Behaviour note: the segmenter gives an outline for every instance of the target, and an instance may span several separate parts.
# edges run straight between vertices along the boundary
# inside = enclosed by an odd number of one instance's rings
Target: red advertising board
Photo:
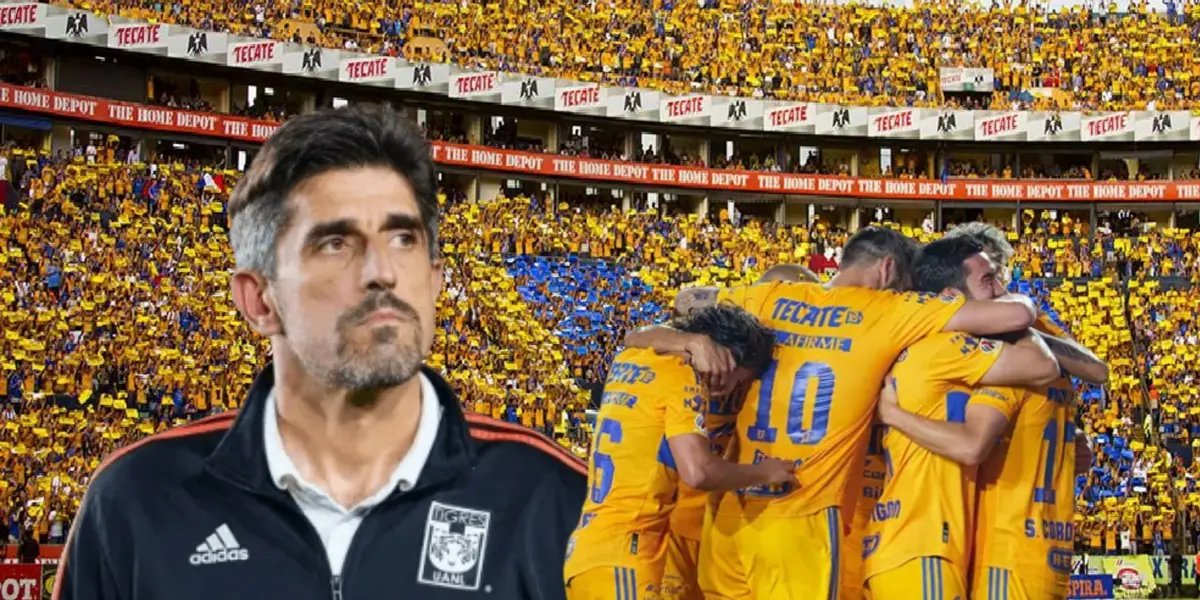
[[[0,600],[42,600],[42,566],[35,564],[2,564],[0,568]]]
[[[1010,201],[1057,203],[1068,202],[1200,201],[1200,182],[1119,182],[983,180],[952,179],[944,183],[934,180],[883,179],[729,170],[624,162],[530,153],[476,146],[434,143],[434,160],[441,164],[520,173],[666,187],[815,196],[883,199],[887,200]]]
[[[62,554],[63,546],[61,545],[42,544],[39,548],[39,563],[50,564],[57,563]],[[7,544],[0,547],[0,564],[17,564],[18,545],[14,544]]]
[[[439,164],[515,173],[660,187],[809,196],[898,200],[985,201],[1062,203],[1069,202],[1149,202],[1200,201],[1200,182],[1106,182],[1031,180],[903,180],[726,170],[602,160],[434,142],[433,159]],[[101,122],[134,128],[174,132],[253,142],[262,142],[278,127],[279,123],[130,103],[0,83],[0,106],[69,118]]]

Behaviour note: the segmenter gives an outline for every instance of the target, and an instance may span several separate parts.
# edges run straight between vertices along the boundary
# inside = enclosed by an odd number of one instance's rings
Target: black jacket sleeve
[[[106,514],[102,499],[103,485],[98,476],[87,492],[70,530],[55,578],[52,600],[120,600],[131,597],[119,587],[111,561],[129,554],[129,548],[115,548],[107,530],[114,523],[116,515]]]
[[[518,560],[522,584],[522,600],[566,600],[563,570],[568,540],[578,523],[587,490],[587,478],[574,470],[563,469],[542,482],[524,513],[519,528],[520,542]]]

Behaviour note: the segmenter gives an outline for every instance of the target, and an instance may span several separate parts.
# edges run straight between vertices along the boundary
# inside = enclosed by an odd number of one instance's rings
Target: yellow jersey
[[[705,513],[709,502],[709,494],[680,483],[678,501],[670,516],[670,530],[686,538],[697,541],[701,540]],[[711,451],[718,456],[723,456],[733,436],[737,413],[742,403],[744,395],[731,396],[709,400],[705,414],[704,426],[709,438]]]
[[[858,494],[846,494],[851,480],[859,480],[845,466],[864,463],[868,434],[881,381],[902,349],[931,334],[940,331],[965,302],[958,296],[897,292],[854,287],[827,288],[813,283],[774,282],[722,290],[719,299],[743,306],[777,335],[774,360],[750,389],[736,426],[739,463],[757,463],[770,456],[796,463],[799,486],[757,486],[741,491],[743,512],[766,517],[802,517],[839,505],[844,516],[854,514]]]
[[[582,509],[581,521],[569,541],[564,575],[567,579],[593,567],[634,567],[661,557],[661,541],[668,528],[670,514],[676,503],[679,481],[667,439],[678,435],[694,433],[705,436],[703,413],[707,400],[693,369],[678,357],[656,354],[652,349],[626,349],[615,357],[606,382],[597,416],[589,462],[589,492]]]
[[[986,387],[977,389],[969,402],[995,407],[1007,416],[1010,422],[999,444],[979,468],[974,562],[976,573],[984,567],[1004,568],[1019,574],[1024,584],[1035,589],[1033,597],[1066,597],[1072,562],[1074,531],[1075,393],[1069,378],[1063,377],[1048,386],[1037,388]]]
[[[960,567],[965,579],[968,563],[975,489],[972,481],[975,470],[926,449],[895,429],[889,428],[882,441],[888,477],[871,517],[865,561],[865,578],[899,567],[915,558],[937,556],[948,559]],[[964,422],[972,389],[996,362],[1002,350],[1000,342],[980,339],[967,334],[942,332],[925,338],[904,351],[893,366],[900,408],[927,419]]]

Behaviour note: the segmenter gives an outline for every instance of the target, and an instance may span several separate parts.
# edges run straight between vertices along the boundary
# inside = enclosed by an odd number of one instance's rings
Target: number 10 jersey
[[[880,382],[904,348],[943,328],[965,301],[957,296],[896,292],[853,287],[826,288],[816,283],[775,282],[723,290],[719,300],[735,303],[754,314],[777,334],[774,361],[749,391],[737,422],[738,463],[754,463],[770,457],[796,462],[799,486],[754,487],[741,491],[743,514],[759,517],[793,518],[810,515],[837,506],[843,515],[853,515],[860,491],[849,492],[851,480],[859,481]]]

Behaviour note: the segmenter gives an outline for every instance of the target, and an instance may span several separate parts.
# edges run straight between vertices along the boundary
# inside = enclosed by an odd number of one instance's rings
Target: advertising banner
[[[535,175],[668,187],[758,193],[895,200],[1037,202],[1151,202],[1200,201],[1200,182],[1105,182],[1034,180],[906,180],[731,170],[613,161],[436,142],[431,143],[435,162],[444,165]],[[111,100],[0,83],[0,107],[133,128],[164,131],[251,142],[263,142],[278,128],[280,123]]]
[[[1114,581],[1112,576],[1108,574],[1090,574],[1086,575],[1072,575],[1069,582],[1068,595],[1068,600],[1112,600],[1114,596]]]
[[[1169,558],[1165,556],[1150,556],[1150,558],[1153,576],[1158,586],[1167,586],[1170,582],[1170,577]],[[1196,582],[1195,559],[1194,555],[1183,555],[1182,585],[1191,585]]]
[[[42,566],[35,564],[2,564],[0,568],[0,599],[9,600],[42,600]]]

